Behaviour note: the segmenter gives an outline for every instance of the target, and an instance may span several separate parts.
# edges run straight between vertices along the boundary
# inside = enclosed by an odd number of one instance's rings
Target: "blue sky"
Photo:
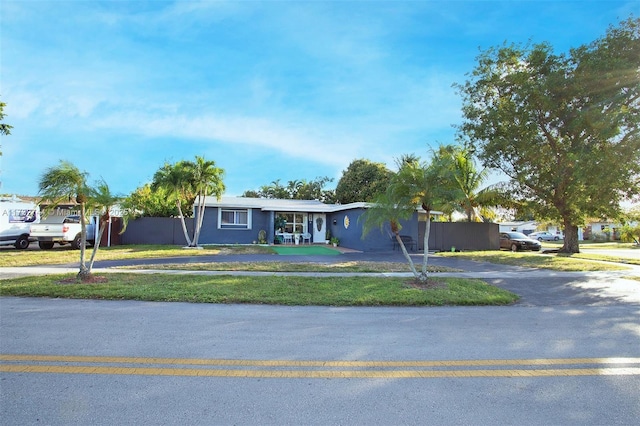
[[[278,1],[66,1],[0,0],[0,100],[6,103],[5,122],[14,126],[11,136],[2,136],[1,193],[37,195],[40,174],[65,159],[90,174],[90,182],[104,177],[113,192],[126,195],[148,182],[162,164],[202,156],[225,169],[226,195],[236,195],[275,181],[312,180],[323,175],[334,179],[332,189],[350,162],[359,158],[386,163],[393,170],[395,158],[410,152],[426,158],[432,145],[454,142],[455,124],[461,123],[460,99],[451,84],[464,82],[480,50],[508,42],[550,42],[558,53],[591,42],[622,19],[640,15],[640,1]]]

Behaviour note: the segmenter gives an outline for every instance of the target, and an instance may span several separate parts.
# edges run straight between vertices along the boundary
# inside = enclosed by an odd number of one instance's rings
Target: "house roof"
[[[219,200],[214,197],[205,197],[205,206],[210,207],[235,208],[246,208],[259,209],[263,211],[295,212],[316,213],[327,213],[367,207],[367,203],[361,202],[345,204],[326,204],[316,200],[300,200],[278,199],[253,198],[245,197],[221,197]]]
[[[316,200],[267,199],[263,198],[235,197],[221,197],[219,200],[214,197],[206,196],[205,201],[205,207],[240,208],[259,209],[263,211],[290,212],[313,213],[330,213],[356,209],[368,208],[371,204],[364,202],[359,202],[344,204],[326,204]],[[436,211],[431,211],[431,215],[442,215],[442,212]],[[418,212],[424,213],[423,208],[416,208]]]
[[[533,225],[537,225],[537,222],[533,221],[513,221],[511,222],[499,222],[498,225],[505,226],[522,226]]]

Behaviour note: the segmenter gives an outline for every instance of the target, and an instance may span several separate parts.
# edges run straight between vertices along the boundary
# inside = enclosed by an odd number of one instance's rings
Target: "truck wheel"
[[[73,241],[71,243],[71,247],[74,249],[80,249],[81,245],[81,233],[77,234]]]
[[[47,250],[52,249],[54,245],[54,242],[50,241],[39,241],[39,245],[40,249]]]
[[[21,235],[16,241],[14,245],[16,249],[23,250],[28,248],[30,243],[28,236],[24,235]]]

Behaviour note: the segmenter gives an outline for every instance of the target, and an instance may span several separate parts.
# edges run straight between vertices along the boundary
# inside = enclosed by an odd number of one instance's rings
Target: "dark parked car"
[[[524,234],[519,232],[504,232],[500,234],[500,248],[504,248],[508,249],[512,251],[527,250],[538,251],[541,249],[541,245],[539,241],[534,240],[528,237]]]

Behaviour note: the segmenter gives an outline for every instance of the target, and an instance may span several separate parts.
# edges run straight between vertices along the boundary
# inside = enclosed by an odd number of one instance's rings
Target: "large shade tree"
[[[162,187],[158,187],[153,190],[149,182],[138,188],[121,201],[122,208],[127,214],[128,219],[134,219],[140,217],[177,217],[180,215],[177,208],[175,198],[171,192]]]
[[[383,163],[378,163],[365,159],[358,159],[351,162],[345,171],[344,170],[335,190],[336,201],[342,204],[357,202],[368,202],[373,201],[378,194],[383,194],[389,186],[392,173]]]
[[[535,210],[539,217],[562,221],[565,229],[563,252],[579,252],[578,227],[588,217],[619,216],[621,200],[640,194],[640,19],[629,19],[608,29],[606,35],[590,44],[571,49],[569,53],[555,54],[550,44],[520,45],[505,45],[482,52],[467,82],[457,86],[462,96],[464,121],[458,130],[471,149],[476,149],[485,166],[501,170],[511,179],[515,197]]]

